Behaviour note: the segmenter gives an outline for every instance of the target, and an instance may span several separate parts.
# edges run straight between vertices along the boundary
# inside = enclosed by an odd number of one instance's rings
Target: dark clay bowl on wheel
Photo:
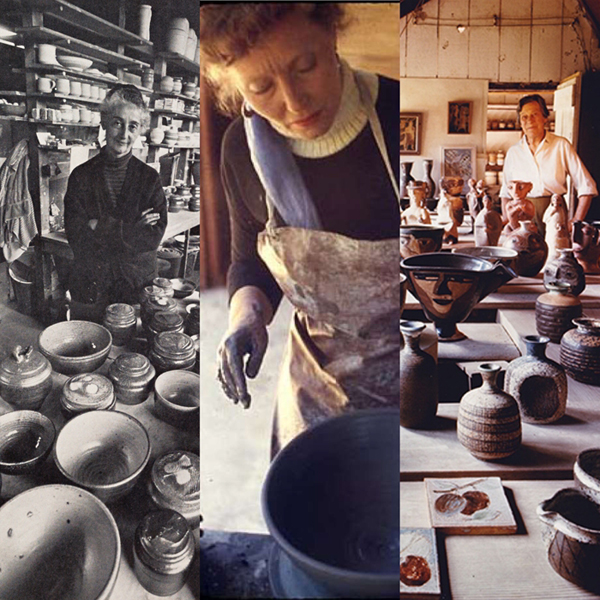
[[[336,597],[375,598],[398,598],[399,574],[399,410],[392,408],[358,411],[329,419],[300,434],[282,450],[271,464],[262,491],[262,509],[269,531],[283,552],[303,574]]]
[[[112,336],[108,329],[101,325],[92,322],[75,320],[56,323],[43,330],[38,337],[38,343],[40,351],[50,362],[54,370],[60,373],[70,375],[94,371],[104,364],[112,345]]]

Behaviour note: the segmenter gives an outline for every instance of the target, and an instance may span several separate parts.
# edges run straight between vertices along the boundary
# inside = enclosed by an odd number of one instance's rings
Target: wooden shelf
[[[150,142],[146,144],[151,147],[160,148],[164,148],[181,150],[184,149],[199,150],[199,145],[177,145],[179,144],[169,145],[164,143],[156,144]]]
[[[184,101],[193,102],[199,104],[199,100],[185,95],[171,92],[165,92],[158,90],[154,90],[153,95],[161,97],[172,97],[184,100]]]
[[[103,101],[95,99],[85,98],[79,96],[65,95],[61,94],[45,93],[39,92],[41,93],[30,94],[29,97],[39,98],[43,98],[47,100],[66,100],[70,102],[74,102],[90,104],[98,105]]]
[[[150,67],[150,64],[98,46],[48,28],[43,26],[36,26],[32,27],[21,27],[14,29],[24,42],[51,43],[61,49],[65,49],[70,51],[74,54],[83,56],[104,63],[116,65],[122,67],[128,67],[135,70],[140,71],[144,68]]]
[[[172,67],[177,67],[182,70],[197,76],[199,75],[199,63],[198,63],[187,58],[183,55],[171,52],[161,52],[157,55],[163,59]]]
[[[89,124],[68,122],[56,121],[47,121],[43,120],[29,119],[31,123],[50,126],[77,127],[83,127],[96,128],[100,125],[95,125]]]
[[[180,119],[184,119],[192,121],[198,121],[200,116],[187,113],[176,112],[165,109],[158,109],[154,108],[150,110],[157,114],[169,116],[173,118]]]

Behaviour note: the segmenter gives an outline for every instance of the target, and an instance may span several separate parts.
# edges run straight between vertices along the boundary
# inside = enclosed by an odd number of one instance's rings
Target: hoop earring
[[[251,118],[255,113],[247,102],[242,103],[242,113],[243,117],[247,118]]]

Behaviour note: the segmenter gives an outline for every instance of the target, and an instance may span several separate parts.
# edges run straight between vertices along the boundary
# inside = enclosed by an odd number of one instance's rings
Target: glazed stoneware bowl
[[[60,373],[70,375],[94,371],[104,364],[112,345],[112,334],[103,326],[92,322],[75,320],[56,323],[43,330],[38,337],[38,344],[41,352],[50,362],[54,370]]]
[[[154,386],[154,411],[160,419],[175,426],[192,426],[199,420],[200,382],[199,375],[191,371],[178,369],[164,372],[156,378]]]
[[[262,509],[269,530],[281,550],[301,573],[331,594],[317,597],[398,598],[399,520],[399,410],[394,408],[358,411],[331,418],[303,432],[282,449],[271,464],[262,491]]]
[[[574,465],[574,478],[576,487],[589,497],[600,506],[600,448],[594,448],[583,451],[579,454]]]
[[[196,289],[196,285],[193,281],[181,278],[171,279],[173,285],[174,297],[177,298],[183,298],[187,297],[193,293]]]
[[[495,263],[500,262],[511,268],[513,267],[518,256],[518,252],[514,250],[497,246],[480,246],[476,247],[468,247],[452,250],[453,253],[458,253],[476,257]]]
[[[426,253],[439,252],[442,247],[442,240],[444,232],[444,228],[439,226],[422,224],[417,224],[413,225],[400,225],[400,254],[401,258],[405,258]]]
[[[71,55],[57,55],[57,61],[64,67],[79,71],[82,71],[88,68],[92,65],[93,61],[89,59],[83,57],[79,57]]]
[[[117,524],[106,506],[90,493],[69,485],[45,485],[26,490],[0,507],[0,529],[3,533],[2,548],[2,575],[0,579],[0,599],[35,600],[108,600],[116,582],[120,564],[121,546]]]
[[[54,456],[56,464],[61,473],[72,483],[88,490],[104,502],[113,502],[126,495],[133,487],[139,478],[149,459],[151,449],[149,436],[144,426],[134,417],[118,411],[99,410],[78,415],[68,422],[59,433],[54,450]]]
[[[9,475],[19,475],[32,472],[45,460],[52,448],[56,436],[55,428],[51,420],[37,411],[25,410],[19,410],[5,414],[0,417],[0,472]]]
[[[439,341],[453,341],[464,339],[464,335],[456,329],[456,324],[465,320],[479,301],[515,276],[512,270],[501,263],[495,264],[483,259],[457,253],[445,253],[441,252],[420,255],[401,260],[400,269],[408,278],[409,289],[419,301],[427,317],[435,323]]]

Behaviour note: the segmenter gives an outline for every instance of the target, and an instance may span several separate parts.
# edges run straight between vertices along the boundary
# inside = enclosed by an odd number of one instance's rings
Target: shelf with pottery
[[[199,115],[195,114],[177,112],[171,111],[167,109],[158,109],[154,108],[150,111],[167,117],[171,117],[175,119],[179,119],[191,121],[199,121]]]
[[[116,76],[108,77],[92,72],[87,72],[87,70],[71,69],[55,64],[33,63],[24,68],[13,68],[11,72],[16,73],[37,72],[68,76],[72,79],[84,81],[93,81],[106,84],[109,87],[120,82]],[[153,90],[138,86],[143,91],[150,94]]]
[[[181,54],[170,52],[158,52],[158,59],[163,60],[171,67],[173,67],[182,71],[193,75],[197,77],[198,76],[200,67],[198,63]]]
[[[487,600],[491,598],[503,598],[535,600],[546,600],[550,599],[573,600],[599,598],[595,594],[588,592],[558,575],[549,563],[542,534],[542,523],[535,512],[538,504],[550,498],[560,489],[574,486],[571,477],[552,481],[540,480],[504,481],[504,488],[518,527],[515,535],[462,535],[440,534],[436,535],[441,567],[442,592],[444,598],[459,598],[463,600]],[[404,482],[400,483],[400,528],[431,528],[426,498],[425,487],[422,482]]]
[[[173,92],[165,92],[161,90],[154,90],[153,93],[154,96],[175,98],[179,99],[196,104],[199,104],[199,99],[195,97],[191,97],[187,95]]]
[[[31,123],[35,124],[51,126],[70,127],[82,127],[95,128],[99,127],[99,124],[66,122],[67,121],[52,121],[37,119],[30,118],[27,120]]]

